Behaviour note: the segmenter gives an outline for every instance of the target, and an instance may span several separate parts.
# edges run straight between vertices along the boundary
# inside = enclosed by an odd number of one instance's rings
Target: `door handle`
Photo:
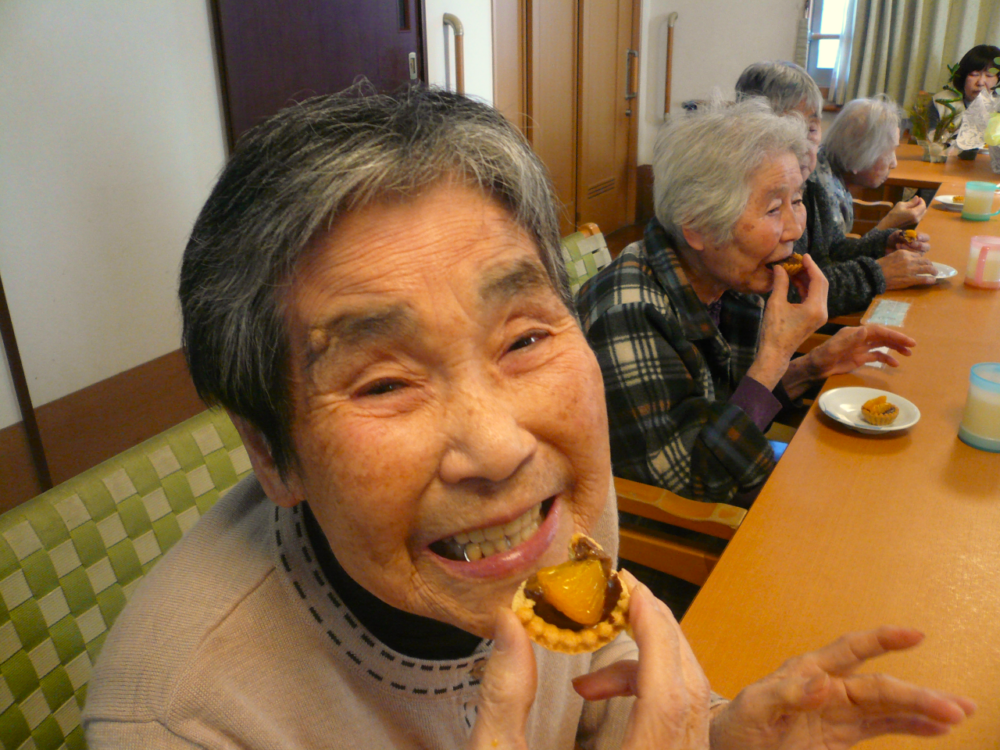
[[[626,102],[636,98],[638,85],[636,80],[638,72],[638,51],[629,49],[626,53],[626,67],[625,96]],[[626,116],[631,117],[632,113],[631,104],[625,111]]]

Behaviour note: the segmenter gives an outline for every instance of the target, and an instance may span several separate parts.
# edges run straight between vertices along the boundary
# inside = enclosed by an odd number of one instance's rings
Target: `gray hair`
[[[497,201],[537,244],[542,263],[553,285],[569,305],[568,284],[559,246],[557,204],[544,167],[523,138],[496,110],[465,97],[438,90],[412,88],[393,95],[374,95],[369,84],[361,83],[339,94],[314,98],[284,110],[248,132],[240,140],[196,222],[183,259],[179,285],[185,352],[195,387],[206,403],[222,405],[257,428],[267,441],[278,470],[284,475],[297,459],[291,435],[290,346],[282,313],[285,294],[301,257],[316,239],[331,231],[339,217],[394,196],[413,198],[434,184],[456,178]]]
[[[827,130],[823,139],[824,150],[834,171],[842,173],[863,171],[873,166],[881,156],[895,146],[895,131],[900,125],[900,108],[884,94],[873,98],[852,100],[845,105]]]
[[[706,235],[719,245],[731,242],[735,225],[747,206],[751,192],[750,184],[754,174],[762,165],[783,153],[791,153],[801,162],[807,157],[806,127],[803,118],[776,116],[764,99],[754,98],[731,105],[714,102],[704,109],[671,117],[659,132],[654,150],[654,193],[656,218],[676,241],[683,241],[682,228],[689,227]]]
[[[762,96],[766,98],[776,114],[784,115],[802,106],[806,113],[812,113],[817,117],[821,115],[823,100],[822,94],[818,86],[805,69],[795,63],[783,61],[764,61],[752,64],[746,68],[740,76],[735,87],[738,102],[752,96]]]

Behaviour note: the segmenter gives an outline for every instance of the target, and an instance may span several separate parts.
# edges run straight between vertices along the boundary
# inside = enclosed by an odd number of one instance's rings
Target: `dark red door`
[[[391,91],[412,80],[425,80],[421,0],[212,0],[230,146],[247,128],[291,103],[315,95],[339,91],[351,85],[359,75],[367,77],[380,91]]]

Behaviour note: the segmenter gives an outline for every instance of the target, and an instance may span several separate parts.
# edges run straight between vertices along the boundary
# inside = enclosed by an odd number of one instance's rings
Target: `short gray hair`
[[[764,61],[751,64],[745,69],[737,81],[735,89],[738,101],[753,96],[762,96],[767,99],[776,114],[784,115],[804,105],[804,109],[818,117],[821,115],[823,102],[822,94],[818,86],[805,69],[795,63],[783,61]]]
[[[840,173],[859,172],[874,166],[880,156],[895,146],[894,132],[900,126],[900,111],[898,106],[884,94],[868,99],[857,99],[846,103],[823,137],[824,149],[833,170]]]
[[[682,228],[689,227],[706,235],[719,245],[732,241],[734,228],[750,198],[752,177],[763,164],[784,153],[791,153],[801,162],[807,157],[806,127],[803,118],[777,116],[764,99],[753,98],[732,105],[715,102],[694,112],[672,116],[659,132],[654,150],[654,193],[656,218],[676,241],[683,241]]]
[[[568,284],[560,250],[557,205],[546,171],[523,138],[496,110],[467,98],[439,90],[414,88],[392,95],[377,95],[363,82],[339,94],[311,99],[282,111],[243,135],[197,220],[183,258],[179,290],[186,357],[196,389],[206,403],[222,405],[257,428],[267,441],[274,461],[283,477],[297,459],[291,435],[290,346],[282,312],[285,295],[300,258],[316,239],[330,231],[339,217],[393,196],[413,198],[435,184],[456,178],[497,201],[537,244],[541,260],[554,287],[569,305]]]

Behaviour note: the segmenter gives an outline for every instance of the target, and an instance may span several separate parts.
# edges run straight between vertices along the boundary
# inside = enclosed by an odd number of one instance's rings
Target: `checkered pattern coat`
[[[628,246],[614,262],[580,290],[577,305],[586,335],[595,351],[603,373],[610,426],[614,475],[663,487],[678,494],[701,501],[726,502],[764,482],[776,463],[767,439],[742,409],[727,402],[755,358],[764,304],[760,296],[725,292],[718,329],[688,281],[661,225],[654,219],[646,229],[644,240]]]

